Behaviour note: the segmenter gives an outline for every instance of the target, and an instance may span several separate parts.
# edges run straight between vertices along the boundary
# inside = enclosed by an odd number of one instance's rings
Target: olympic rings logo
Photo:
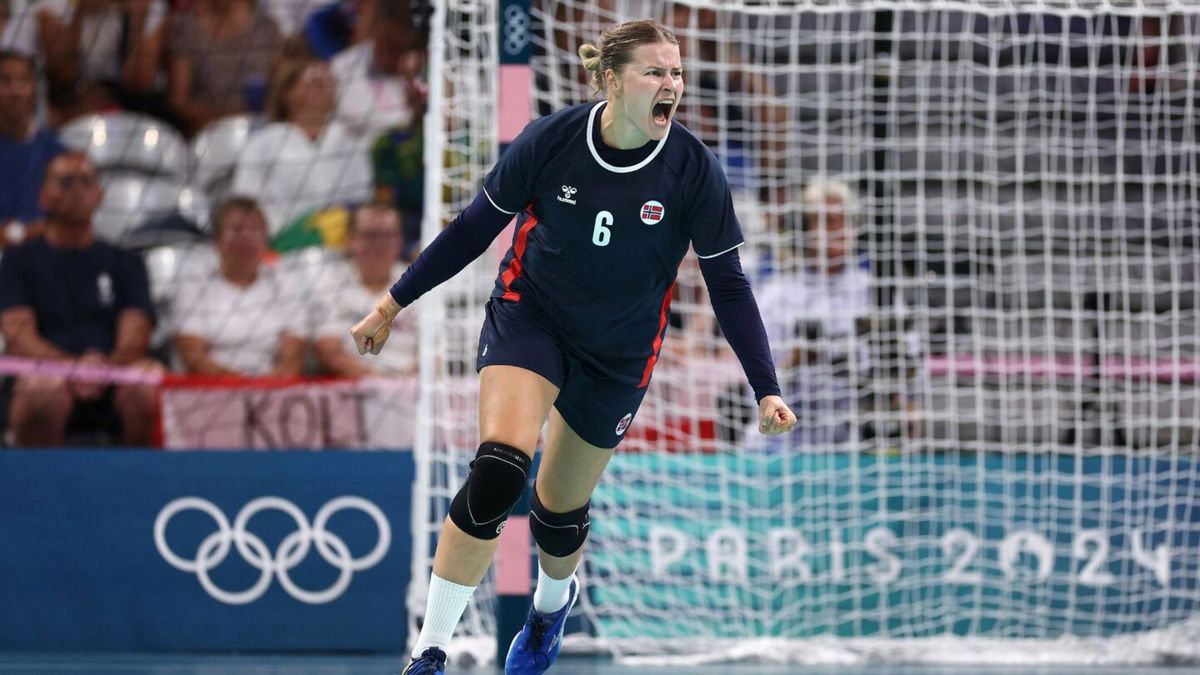
[[[169,564],[182,571],[196,574],[201,585],[210,596],[225,604],[240,605],[252,602],[263,596],[274,578],[278,578],[281,587],[294,598],[307,604],[325,604],[341,596],[351,583],[353,573],[373,567],[387,554],[391,541],[390,525],[383,511],[371,501],[355,496],[339,496],[322,506],[311,525],[302,511],[293,503],[280,497],[266,496],[249,501],[237,514],[231,526],[225,514],[210,501],[197,497],[182,497],[169,502],[157,515],[154,525],[154,539],[158,551]],[[176,554],[166,542],[166,530],[171,519],[180,511],[197,510],[210,516],[218,528],[200,543],[194,559],[186,559]],[[354,558],[344,540],[325,529],[330,517],[345,509],[357,509],[374,519],[379,539],[374,548],[362,557]],[[232,544],[247,563],[260,571],[259,578],[251,587],[241,591],[227,591],[217,586],[208,574],[227,558]],[[320,557],[340,571],[337,578],[327,589],[312,591],[299,587],[289,574],[308,554],[313,543]],[[280,511],[292,518],[298,528],[283,538],[273,555],[260,537],[247,531],[246,526],[253,516],[265,510]]]
[[[530,32],[531,21],[529,16],[522,7],[515,5],[509,5],[504,8],[503,17],[503,47],[505,52],[510,55],[518,55],[530,42]]]

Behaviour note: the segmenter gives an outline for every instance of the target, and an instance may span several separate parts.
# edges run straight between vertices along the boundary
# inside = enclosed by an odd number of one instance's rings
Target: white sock
[[[436,647],[447,653],[454,631],[476,587],[459,585],[441,578],[436,575],[431,575],[424,622],[411,655],[414,659],[420,657],[423,652],[430,647]]]
[[[533,600],[534,609],[539,613],[546,614],[560,610],[565,606],[569,598],[569,590],[574,574],[570,575],[565,579],[555,579],[548,576],[539,563],[538,568],[538,579]]]

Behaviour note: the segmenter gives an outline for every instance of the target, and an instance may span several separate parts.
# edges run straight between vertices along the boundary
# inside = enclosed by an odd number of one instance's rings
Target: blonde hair
[[[579,47],[578,51],[583,67],[591,73],[590,87],[597,93],[606,93],[607,88],[603,73],[610,69],[619,73],[621,69],[633,59],[633,51],[637,46],[662,42],[678,45],[679,41],[671,31],[655,21],[646,19],[622,23],[603,32],[596,43],[586,43]]]
[[[804,212],[814,214],[821,213],[827,208],[826,201],[830,198],[834,199],[842,206],[842,211],[848,218],[853,216],[857,209],[857,199],[853,189],[849,184],[839,179],[819,178],[810,181],[804,190],[802,199]]]

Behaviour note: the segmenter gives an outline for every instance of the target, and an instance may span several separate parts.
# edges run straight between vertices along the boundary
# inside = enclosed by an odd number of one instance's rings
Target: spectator
[[[116,105],[157,113],[162,113],[161,95],[154,101],[154,93],[160,71],[166,28],[167,5],[162,0],[38,0],[33,6],[37,19],[37,47],[45,63],[48,85],[48,97],[55,126],[77,115],[92,112]]]
[[[264,265],[264,257],[267,252],[267,230],[265,217],[255,201],[246,197],[232,197],[218,206],[211,219],[219,263],[211,273],[181,288],[172,309],[177,321],[176,351],[186,373],[206,375],[298,376],[302,367],[304,323],[307,318],[298,290],[284,283],[274,270]]]
[[[864,260],[860,261],[854,251],[855,237],[852,219],[855,207],[855,197],[849,185],[837,180],[816,180],[807,186],[803,199],[805,209],[802,269],[774,274],[758,294],[769,339],[776,351],[775,359],[799,420],[790,436],[794,442],[806,444],[836,444],[851,441],[858,396],[859,375],[866,372],[865,354],[856,332],[856,320],[869,314],[871,278]]]
[[[355,377],[373,374],[413,375],[417,367],[417,335],[414,312],[401,312],[392,326],[388,353],[381,352],[379,358],[368,360],[358,355],[353,338],[345,326],[353,324],[404,271],[405,265],[397,261],[404,244],[399,214],[389,206],[369,203],[354,210],[347,247],[352,259],[342,282],[328,288],[317,315],[321,322],[316,331],[315,346],[317,358],[323,369],[338,376]]]
[[[369,29],[367,39],[337,55],[331,62],[331,67],[342,88],[338,103],[337,116],[352,132],[369,140],[388,130],[399,127],[407,128],[420,123],[426,89],[423,73],[427,61],[426,44],[427,36],[417,23],[422,15],[414,13],[402,2],[380,4]]]
[[[36,89],[35,67],[31,58],[12,51],[0,51],[0,229],[0,248],[20,241],[26,236],[27,228],[43,215],[38,199],[40,183],[51,160],[65,149],[51,129],[40,127],[35,123]]]
[[[0,0],[0,50],[7,50],[31,57],[36,55],[36,49],[34,37],[36,33],[33,24],[32,12],[28,10],[27,0]]]
[[[283,47],[283,38],[275,23],[265,14],[257,10],[253,0],[196,0],[191,11],[179,13],[175,18],[169,34],[169,74],[168,93],[170,105],[187,132],[193,134],[212,121],[227,115],[261,110],[271,71]]]
[[[251,135],[234,174],[233,193],[258,195],[267,214],[272,238],[280,233],[286,226],[316,210],[345,202],[362,201],[369,197],[371,186],[370,168],[365,148],[332,116],[337,86],[325,62],[310,60],[283,62],[277,72],[268,107],[271,123]]]
[[[159,366],[145,355],[154,317],[146,270],[140,257],[95,239],[91,220],[103,196],[95,167],[83,153],[64,152],[49,163],[39,196],[46,215],[45,235],[8,250],[0,263],[0,325],[9,355],[42,359],[84,366],[130,366],[158,371]],[[154,386],[146,384],[112,386],[97,382],[54,376],[25,376],[15,383],[9,412],[15,444],[25,446],[61,445],[68,430],[120,429],[125,443],[144,446],[152,443],[157,394]]]

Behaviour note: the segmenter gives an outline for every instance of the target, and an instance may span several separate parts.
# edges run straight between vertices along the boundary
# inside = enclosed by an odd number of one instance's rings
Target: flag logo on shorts
[[[664,213],[664,207],[660,202],[652,200],[647,202],[641,207],[640,216],[643,223],[648,225],[652,225],[662,220]]]
[[[630,425],[632,418],[632,413],[627,413],[618,423],[614,432],[618,435],[623,435]]]

